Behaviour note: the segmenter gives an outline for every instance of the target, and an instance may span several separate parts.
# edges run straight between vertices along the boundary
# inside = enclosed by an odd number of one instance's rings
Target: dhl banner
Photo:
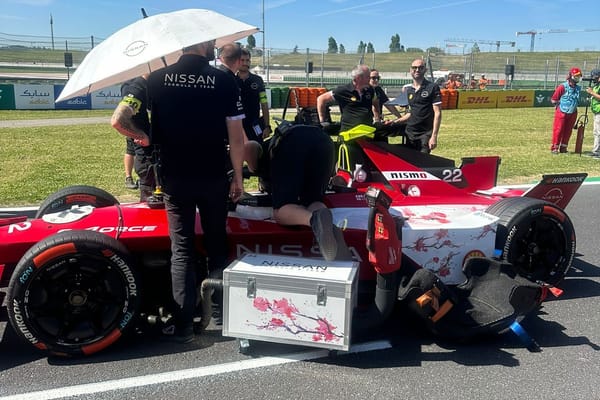
[[[533,90],[508,90],[499,92],[498,91],[497,106],[499,108],[508,108],[529,107],[534,107],[535,91]]]
[[[498,92],[494,91],[460,91],[458,98],[458,102],[457,109],[493,108],[497,107]]]

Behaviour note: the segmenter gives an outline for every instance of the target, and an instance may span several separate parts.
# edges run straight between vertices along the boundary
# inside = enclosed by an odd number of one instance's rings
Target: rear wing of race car
[[[553,203],[564,209],[571,200],[587,176],[587,173],[552,174],[544,175],[540,182],[528,190],[499,188],[497,184],[498,171],[501,161],[498,156],[482,156],[462,158],[461,166],[456,167],[453,160],[429,154],[420,153],[406,147],[380,142],[369,142],[358,139],[358,142],[370,160],[380,172],[385,181],[399,187],[417,186],[422,195],[439,195],[441,189],[447,198],[455,194],[473,193],[497,197],[515,197],[522,196],[540,199]]]
[[[522,196],[533,198],[544,200],[555,204],[564,209],[569,203],[588,175],[587,173],[573,173],[569,174],[552,174],[544,175],[539,183],[528,190]]]
[[[442,181],[445,185],[443,189],[447,192],[452,190],[447,185],[454,186],[458,195],[467,192],[475,192],[479,190],[487,190],[496,186],[500,161],[499,156],[483,156],[462,158],[462,164],[457,167],[454,160],[430,154],[425,154],[401,145],[397,145],[380,142],[367,142],[359,140],[361,146],[369,158],[381,172],[388,182],[398,181],[407,185],[418,181],[421,186],[425,187],[435,185],[435,192],[440,190],[439,185]]]

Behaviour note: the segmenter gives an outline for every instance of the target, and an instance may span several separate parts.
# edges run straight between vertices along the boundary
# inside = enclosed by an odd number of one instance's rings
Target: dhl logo
[[[467,104],[486,104],[491,103],[490,98],[487,96],[478,96],[474,97],[468,97],[467,100]]]
[[[526,95],[525,97],[524,95],[512,96],[508,95],[510,96],[506,96],[504,101],[508,103],[525,103],[529,102],[529,100]]]

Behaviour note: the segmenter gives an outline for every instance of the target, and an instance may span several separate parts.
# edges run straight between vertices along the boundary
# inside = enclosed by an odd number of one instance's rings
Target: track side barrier
[[[65,85],[31,84],[0,84],[0,110],[57,109],[114,109],[121,99],[120,90],[120,85],[112,86],[89,94],[85,96],[79,96],[56,104],[55,101]],[[550,98],[554,90],[470,90],[442,89],[442,109],[468,109],[522,107],[552,107]],[[328,89],[320,87],[274,87],[267,90],[271,108],[296,107],[296,100],[300,108],[316,106],[316,98]],[[582,89],[579,102],[579,106],[585,106],[588,101],[588,94]],[[288,91],[295,93],[289,99],[288,105]]]

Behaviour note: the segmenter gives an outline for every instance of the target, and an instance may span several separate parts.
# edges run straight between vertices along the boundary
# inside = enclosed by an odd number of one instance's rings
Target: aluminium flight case
[[[349,261],[339,261],[327,262],[321,259],[255,254],[247,254],[235,261],[224,270],[223,277],[224,290],[223,327],[222,335],[239,338],[348,351],[350,344],[353,309],[356,305],[358,277],[358,263]]]

